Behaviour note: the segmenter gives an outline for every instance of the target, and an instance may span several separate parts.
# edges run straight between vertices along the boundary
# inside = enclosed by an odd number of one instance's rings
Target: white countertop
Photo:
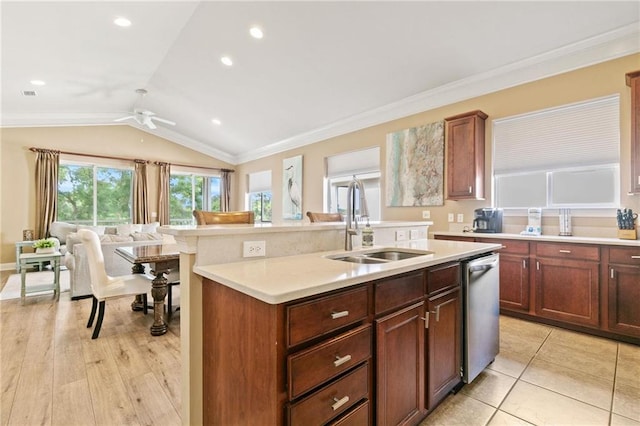
[[[277,257],[214,265],[195,266],[193,272],[270,304],[277,304],[342,288],[357,284],[476,255],[492,251],[501,247],[499,244],[473,243],[429,239],[410,241],[413,249],[434,251],[434,254],[378,264],[362,264],[346,262],[327,258],[332,255],[376,251],[388,246],[379,246],[347,252],[343,250]]]
[[[640,240],[629,240],[614,238],[586,237],[550,235],[539,235],[541,236],[503,233],[485,233],[463,232],[440,231],[432,233],[433,235],[475,238],[507,239],[533,241],[552,242],[591,244],[628,246],[635,247],[640,247]]]

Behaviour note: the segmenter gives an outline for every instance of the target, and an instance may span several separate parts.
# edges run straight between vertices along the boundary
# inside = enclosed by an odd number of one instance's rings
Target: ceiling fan
[[[143,125],[150,129],[156,129],[157,127],[154,122],[155,121],[174,126],[177,124],[172,121],[163,118],[157,117],[155,113],[149,110],[139,109],[135,108],[131,115],[119,118],[114,120],[114,122],[118,122],[127,120],[134,119],[138,124]],[[135,91],[143,97],[148,93],[145,89],[138,89]]]

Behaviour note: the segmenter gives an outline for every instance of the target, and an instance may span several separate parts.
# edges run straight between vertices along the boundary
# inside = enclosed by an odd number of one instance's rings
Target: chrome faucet
[[[350,252],[353,248],[352,236],[358,234],[358,221],[355,212],[355,199],[353,196],[353,192],[354,188],[357,188],[359,193],[359,213],[360,218],[369,217],[369,215],[363,183],[354,176],[352,181],[348,184],[347,201],[347,212],[345,234],[345,250]]]

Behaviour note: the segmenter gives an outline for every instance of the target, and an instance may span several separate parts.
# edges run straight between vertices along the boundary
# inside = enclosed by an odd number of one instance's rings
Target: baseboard
[[[15,271],[16,269],[16,263],[14,262],[10,263],[6,263],[0,264],[0,271],[7,271],[11,270]]]

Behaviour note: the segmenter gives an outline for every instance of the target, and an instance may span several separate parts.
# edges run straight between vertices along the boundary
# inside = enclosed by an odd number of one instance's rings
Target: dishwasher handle
[[[492,262],[484,263],[482,261],[478,261],[470,262],[468,268],[469,273],[485,271],[494,268],[498,266],[498,258],[496,258],[491,261]]]

